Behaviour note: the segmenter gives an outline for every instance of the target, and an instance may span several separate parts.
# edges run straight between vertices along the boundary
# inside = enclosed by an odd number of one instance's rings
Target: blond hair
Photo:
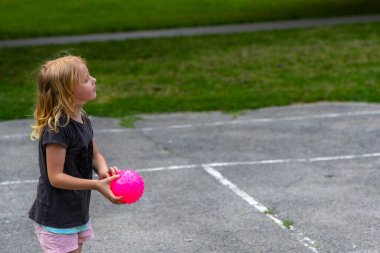
[[[38,91],[34,114],[34,125],[32,125],[33,130],[31,134],[31,139],[34,140],[40,139],[43,132],[46,127],[51,131],[58,132],[58,126],[66,126],[69,122],[70,116],[75,114],[74,86],[80,82],[80,63],[86,64],[83,58],[75,56],[65,56],[47,62],[41,66],[38,78]]]

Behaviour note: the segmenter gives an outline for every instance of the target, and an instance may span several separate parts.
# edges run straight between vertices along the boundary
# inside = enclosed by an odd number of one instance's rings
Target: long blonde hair
[[[80,82],[80,63],[86,64],[83,58],[69,55],[49,61],[42,65],[39,72],[38,81],[38,91],[34,114],[34,125],[32,125],[33,130],[31,134],[31,139],[34,140],[40,139],[46,126],[51,131],[58,132],[58,127],[67,125],[70,119],[70,115],[74,115],[75,109],[74,86]]]

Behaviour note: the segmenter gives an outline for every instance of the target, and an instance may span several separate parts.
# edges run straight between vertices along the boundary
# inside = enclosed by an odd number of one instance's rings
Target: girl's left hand
[[[119,173],[119,169],[115,166],[111,166],[108,171],[109,176],[113,176]]]
[[[113,176],[119,173],[119,169],[115,166],[111,166],[108,170],[109,171],[103,171],[99,172],[99,176],[98,174],[100,180],[103,179]]]

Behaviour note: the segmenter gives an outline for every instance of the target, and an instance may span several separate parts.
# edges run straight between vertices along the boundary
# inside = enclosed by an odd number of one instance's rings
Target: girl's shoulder
[[[91,139],[93,135],[93,131],[90,119],[86,114],[82,116],[83,123],[74,120],[70,118],[62,117],[59,119],[59,123],[55,129],[53,129],[47,126],[44,130],[42,136],[41,140],[42,144],[52,143],[56,143],[68,147],[72,144],[77,142],[82,139],[87,140]]]

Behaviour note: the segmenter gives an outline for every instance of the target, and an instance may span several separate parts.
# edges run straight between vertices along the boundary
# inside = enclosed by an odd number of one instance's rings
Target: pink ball
[[[142,178],[136,171],[132,170],[119,170],[120,177],[110,182],[110,187],[115,196],[122,196],[121,201],[129,204],[133,203],[139,200],[142,195],[144,191],[144,182]]]

